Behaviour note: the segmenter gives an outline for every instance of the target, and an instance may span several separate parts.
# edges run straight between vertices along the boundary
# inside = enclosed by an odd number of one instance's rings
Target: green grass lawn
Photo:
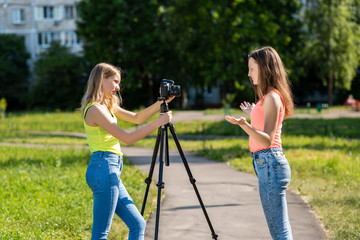
[[[27,114],[15,115],[0,121],[0,142],[36,144],[40,147],[0,146],[0,203],[1,207],[0,218],[0,239],[85,239],[90,236],[92,199],[90,190],[86,185],[84,177],[89,156],[85,139],[70,137],[33,135],[23,131],[66,131],[83,132],[81,120],[78,113],[48,113],[43,116],[39,114]],[[283,146],[292,169],[292,181],[289,189],[302,195],[310,204],[330,232],[329,239],[360,239],[360,175],[360,119],[289,119],[284,122],[283,135]],[[248,138],[240,128],[223,122],[192,121],[185,123],[176,123],[175,128],[184,149],[191,150],[208,158],[226,162],[238,170],[254,174],[248,147]],[[127,188],[139,208],[142,200],[145,186],[142,180],[146,177],[133,166],[127,164],[122,175],[124,182],[128,183]],[[126,232],[121,220],[115,217],[110,239],[124,239]],[[136,146],[154,147],[155,137],[139,141]],[[184,140],[180,137],[187,135],[201,135],[203,140]],[[47,123],[52,119],[63,119],[52,125]],[[120,121],[119,125],[128,128],[133,127]],[[226,136],[215,140],[209,136]],[[174,141],[169,140],[170,147],[175,148]],[[33,124],[26,125],[24,119]],[[156,191],[154,186],[151,190]],[[59,124],[63,121],[64,125]]]
[[[86,183],[85,176],[88,160],[90,156],[86,140],[72,137],[34,136],[27,133],[20,133],[7,128],[7,132],[0,131],[0,142],[19,144],[19,146],[0,146],[0,223],[0,239],[90,239],[92,219],[92,193]],[[146,185],[144,181],[146,175],[141,173],[135,166],[130,165],[126,160],[121,177],[136,205],[140,210]],[[113,222],[109,239],[127,239],[127,226],[115,215]],[[147,220],[155,207],[156,189],[152,187],[149,194],[149,198],[145,214]],[[33,122],[44,120],[42,118],[36,119],[23,115]],[[21,147],[23,143],[36,145],[28,147]],[[46,130],[59,130],[56,126]],[[70,119],[66,119],[71,123]]]
[[[26,131],[39,132],[50,132],[50,131],[54,132],[58,131],[65,132],[84,132],[83,124],[80,111],[76,111],[74,112],[68,112],[46,113],[20,113],[12,114],[5,119],[0,120],[0,128],[1,132],[0,136],[11,136],[20,132]],[[118,123],[122,128],[127,129],[135,126],[135,124],[130,123],[122,121],[118,121]]]

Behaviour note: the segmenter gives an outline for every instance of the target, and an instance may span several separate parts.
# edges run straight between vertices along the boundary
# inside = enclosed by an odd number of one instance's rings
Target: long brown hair
[[[267,46],[255,50],[248,55],[248,59],[253,58],[257,64],[259,68],[259,83],[257,86],[253,85],[256,97],[256,101],[262,99],[271,89],[275,89],[279,91],[284,101],[285,106],[285,118],[290,116],[293,114],[294,106],[293,100],[292,93],[290,89],[290,84],[282,61],[276,50],[271,47]]]
[[[102,84],[104,79],[116,75],[121,76],[121,69],[107,63],[98,63],[92,70],[89,77],[87,84],[87,89],[82,99],[81,103],[81,107],[80,109],[83,115],[85,109],[88,104],[93,102],[105,104],[109,110],[114,111],[115,107],[122,103],[121,95],[117,96],[118,95],[113,95],[111,99],[104,99],[104,94],[102,90]]]

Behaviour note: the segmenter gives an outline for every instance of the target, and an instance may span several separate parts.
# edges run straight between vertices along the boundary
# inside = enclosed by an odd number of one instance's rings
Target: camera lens
[[[178,85],[174,85],[170,87],[169,94],[171,96],[179,97],[181,94],[181,87]]]

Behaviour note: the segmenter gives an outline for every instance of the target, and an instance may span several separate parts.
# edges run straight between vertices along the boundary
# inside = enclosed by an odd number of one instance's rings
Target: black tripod
[[[165,153],[165,165],[169,167],[169,159],[168,138],[168,134],[167,129],[169,128],[181,157],[184,165],[186,169],[190,181],[194,189],[204,214],[212,234],[212,238],[216,240],[218,236],[215,232],[213,228],[195,183],[196,181],[193,177],[186,159],[181,147],[175,131],[175,129],[172,123],[167,123],[169,124],[164,125],[159,128],[153,154],[148,178],[146,178],[145,182],[147,185],[143,202],[141,213],[143,216],[144,212],[146,203],[151,181],[159,148],[160,144],[159,169],[159,176],[157,185],[158,189],[157,202],[156,221],[155,230],[155,240],[159,239],[158,238],[159,221],[160,213],[161,193],[161,189],[164,188],[163,175],[164,155]],[[165,113],[168,112],[168,106],[164,99],[160,100],[164,100],[161,106],[161,113]]]

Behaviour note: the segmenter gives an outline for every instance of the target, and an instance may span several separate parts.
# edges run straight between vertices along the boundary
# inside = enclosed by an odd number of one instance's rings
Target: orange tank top
[[[251,126],[256,129],[260,131],[264,131],[264,111],[262,105],[266,95],[264,95],[262,99],[259,101],[257,103],[251,112],[250,116],[251,122]],[[279,91],[275,89],[276,90],[272,90],[269,92],[274,92],[278,94],[280,97],[284,107],[283,111],[279,113],[279,117],[277,125],[276,130],[275,136],[273,142],[268,148],[281,148],[282,146],[281,138],[282,124],[285,114],[285,106],[284,101]],[[249,143],[250,151],[254,152],[265,149],[267,148],[263,146],[257,142],[251,137],[249,137]]]

